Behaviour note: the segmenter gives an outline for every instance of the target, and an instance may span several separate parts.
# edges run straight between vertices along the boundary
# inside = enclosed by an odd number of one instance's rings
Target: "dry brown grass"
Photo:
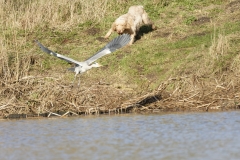
[[[216,31],[215,30],[213,36],[212,40],[212,44],[209,49],[209,53],[212,58],[213,56],[213,59],[217,59],[219,55],[220,56],[221,56],[228,53],[229,51],[229,39],[226,35],[219,33],[217,34],[219,35],[216,35]]]
[[[35,28],[41,29],[46,28],[53,28],[63,30],[69,30],[74,25],[76,25],[90,21],[96,23],[101,20],[104,16],[106,9],[108,1],[104,0],[97,1],[75,0],[72,1],[68,0],[55,0],[51,1],[45,0],[30,1],[24,0],[25,1],[13,0],[8,1],[0,0],[0,24],[1,28],[0,35],[0,44],[1,48],[0,53],[1,68],[0,73],[2,80],[6,83],[17,81],[23,77],[28,76],[30,65],[34,64],[37,60],[32,56],[33,50],[36,48],[30,48],[26,45],[30,41],[28,34],[34,32]],[[19,32],[21,32],[21,36],[19,36]]]
[[[239,86],[240,82],[236,79],[228,79],[227,75],[223,75],[218,79],[215,78],[206,80],[200,77],[195,76],[187,77],[170,78],[166,81],[159,85],[159,87],[153,92],[140,97],[136,97],[131,100],[123,104],[123,108],[131,109],[136,112],[146,112],[179,111],[201,111],[222,110],[222,111],[234,109],[240,109],[240,103],[239,99],[240,97]]]
[[[97,22],[101,20],[106,12],[107,0],[94,0],[90,1],[84,0],[50,0],[52,1],[47,0],[27,1],[28,0],[20,1],[17,0],[13,1],[6,1],[2,0],[0,3],[1,7],[0,12],[0,25],[7,28],[22,29],[27,29],[33,30],[37,26],[46,26],[50,28],[54,28],[69,29],[74,25],[81,23],[85,23],[87,21]]]
[[[38,116],[45,113],[54,114],[72,113],[81,114],[103,113],[110,113],[111,111],[119,107],[123,101],[127,100],[130,95],[123,92],[121,90],[111,86],[102,84],[94,84],[89,87],[79,87],[63,84],[56,79],[52,77],[38,77],[28,76],[30,77],[25,77],[19,80],[18,83],[11,84],[3,83],[0,91],[1,95],[4,95],[4,100],[0,104],[0,108],[1,116],[7,117],[8,115],[13,113],[18,114],[26,114],[29,116]]]
[[[18,39],[14,32],[10,32],[12,39],[0,39],[1,50],[0,51],[0,63],[1,61],[0,69],[1,67],[0,73],[1,81],[5,83],[9,83],[16,82],[21,78],[27,76],[30,69],[30,65],[33,63],[32,54],[27,55],[27,56],[22,53],[23,52],[18,50],[25,47],[26,43],[26,41],[22,39]],[[30,50],[29,52],[25,52],[27,53],[31,52]]]

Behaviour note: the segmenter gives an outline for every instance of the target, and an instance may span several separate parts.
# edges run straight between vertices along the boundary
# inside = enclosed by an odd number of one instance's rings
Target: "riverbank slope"
[[[126,12],[131,5],[139,4],[137,0],[127,1],[122,0],[112,1],[101,0],[91,2],[83,0],[69,1],[65,0],[55,1],[48,1],[44,0],[32,1],[25,0],[20,2],[4,1],[0,10],[1,16],[0,44],[1,48],[0,61],[0,93],[0,116],[7,117],[12,114],[22,114],[31,116],[59,114],[59,115],[100,113],[141,111],[148,112],[175,111],[185,110],[206,111],[210,109],[239,109],[240,92],[239,88],[240,64],[240,1],[207,0],[192,2],[188,0],[180,1],[147,1],[142,4],[157,27],[157,30],[150,31],[148,27],[142,27],[137,41],[131,46],[127,46],[99,60],[103,67],[91,70],[81,76],[81,85],[71,84],[75,75],[67,70],[71,65],[44,53],[34,44],[34,39],[37,39],[46,46],[59,53],[78,60],[85,60],[118,35],[114,32],[108,40],[102,38],[107,32],[115,19]]]

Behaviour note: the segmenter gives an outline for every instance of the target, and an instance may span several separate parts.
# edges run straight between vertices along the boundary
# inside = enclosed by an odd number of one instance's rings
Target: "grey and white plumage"
[[[75,63],[75,67],[69,69],[75,72],[75,79],[77,75],[86,71],[94,67],[99,67],[101,66],[97,63],[95,61],[100,58],[115,51],[120,48],[126,45],[130,42],[130,35],[128,34],[124,34],[117,37],[110,42],[106,45],[100,50],[95,54],[83,62],[77,61],[73,59],[60,54],[56,53],[45,47],[37,40],[35,40],[37,44],[43,52],[45,52],[56,57],[71,63]]]

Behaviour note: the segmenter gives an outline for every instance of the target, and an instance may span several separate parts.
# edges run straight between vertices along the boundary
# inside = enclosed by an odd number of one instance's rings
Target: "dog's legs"
[[[132,45],[135,39],[135,35],[136,35],[134,32],[132,35],[131,33],[131,37],[130,35],[131,39],[129,43],[129,45]]]
[[[146,12],[144,12],[142,16],[143,22],[143,23],[152,27],[152,29],[153,29],[157,28],[155,26],[148,16]]]
[[[106,35],[105,34],[104,38],[108,38],[111,34],[113,31],[111,28]]]

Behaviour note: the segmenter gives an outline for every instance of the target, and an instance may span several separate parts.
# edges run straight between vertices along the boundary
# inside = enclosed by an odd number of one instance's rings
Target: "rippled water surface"
[[[235,111],[231,112],[195,113],[154,114],[142,115],[137,114],[89,116],[84,117],[72,118],[12,120],[0,120],[0,160],[9,159],[80,159],[97,159],[101,160],[114,159],[130,159],[143,160],[147,159],[151,160],[158,159],[170,160],[175,159],[209,159],[214,160],[225,159],[231,160],[240,158],[240,111]]]

